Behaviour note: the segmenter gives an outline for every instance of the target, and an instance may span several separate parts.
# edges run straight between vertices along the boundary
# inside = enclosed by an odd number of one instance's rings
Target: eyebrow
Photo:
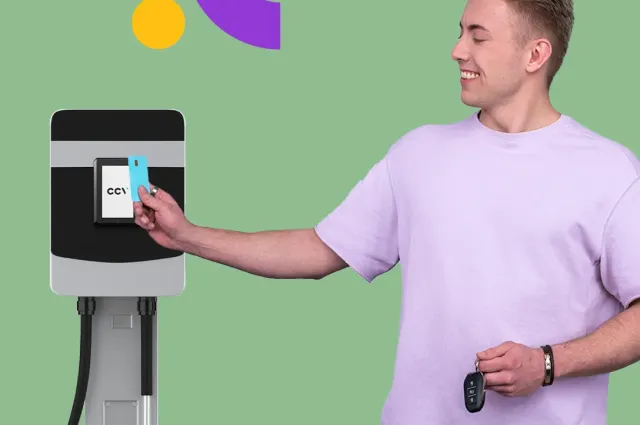
[[[477,30],[481,30],[489,32],[489,30],[483,26],[478,24],[471,24],[467,26],[467,29],[470,31]],[[461,22],[459,24],[461,29],[463,29],[463,26]]]

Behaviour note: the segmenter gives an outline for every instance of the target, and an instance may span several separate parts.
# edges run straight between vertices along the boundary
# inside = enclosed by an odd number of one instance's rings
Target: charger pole
[[[96,310],[94,316],[91,370],[85,405],[85,425],[158,425],[157,405],[157,314],[149,315],[153,330],[151,339],[152,355],[152,395],[142,396],[141,385],[141,316],[138,312],[138,297],[98,297],[96,301]]]

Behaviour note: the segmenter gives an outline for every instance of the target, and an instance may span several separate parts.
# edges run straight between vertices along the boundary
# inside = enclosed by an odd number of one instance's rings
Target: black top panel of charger
[[[56,256],[81,260],[111,263],[135,262],[178,257],[182,252],[164,248],[151,239],[145,230],[134,224],[100,225],[94,223],[94,167],[51,167],[51,253]],[[168,192],[184,211],[184,167],[148,167],[149,181]]]
[[[184,143],[185,137],[185,124],[184,119],[180,112],[173,110],[60,110],[55,113],[51,121],[51,141],[58,141],[178,141]]]

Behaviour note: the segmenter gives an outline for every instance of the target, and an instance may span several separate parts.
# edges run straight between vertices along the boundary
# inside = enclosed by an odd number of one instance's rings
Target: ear
[[[526,65],[526,70],[531,73],[535,72],[542,68],[549,59],[551,55],[552,51],[552,46],[548,39],[541,38],[532,41],[529,45],[528,52],[528,61]]]

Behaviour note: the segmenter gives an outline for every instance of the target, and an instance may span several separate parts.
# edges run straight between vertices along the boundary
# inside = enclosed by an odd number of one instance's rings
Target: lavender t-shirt
[[[488,391],[483,411],[469,414],[464,407],[463,380],[474,367],[475,353],[509,340],[535,347],[568,341],[588,334],[640,296],[640,164],[629,148],[591,132],[566,114],[546,128],[512,135],[488,129],[474,114],[463,121],[445,125],[425,125],[404,135],[352,190],[343,202],[315,227],[319,237],[369,283],[401,262],[402,274],[402,305],[394,379],[382,413],[382,425],[606,425],[608,375],[559,379],[528,397],[507,397]]]

